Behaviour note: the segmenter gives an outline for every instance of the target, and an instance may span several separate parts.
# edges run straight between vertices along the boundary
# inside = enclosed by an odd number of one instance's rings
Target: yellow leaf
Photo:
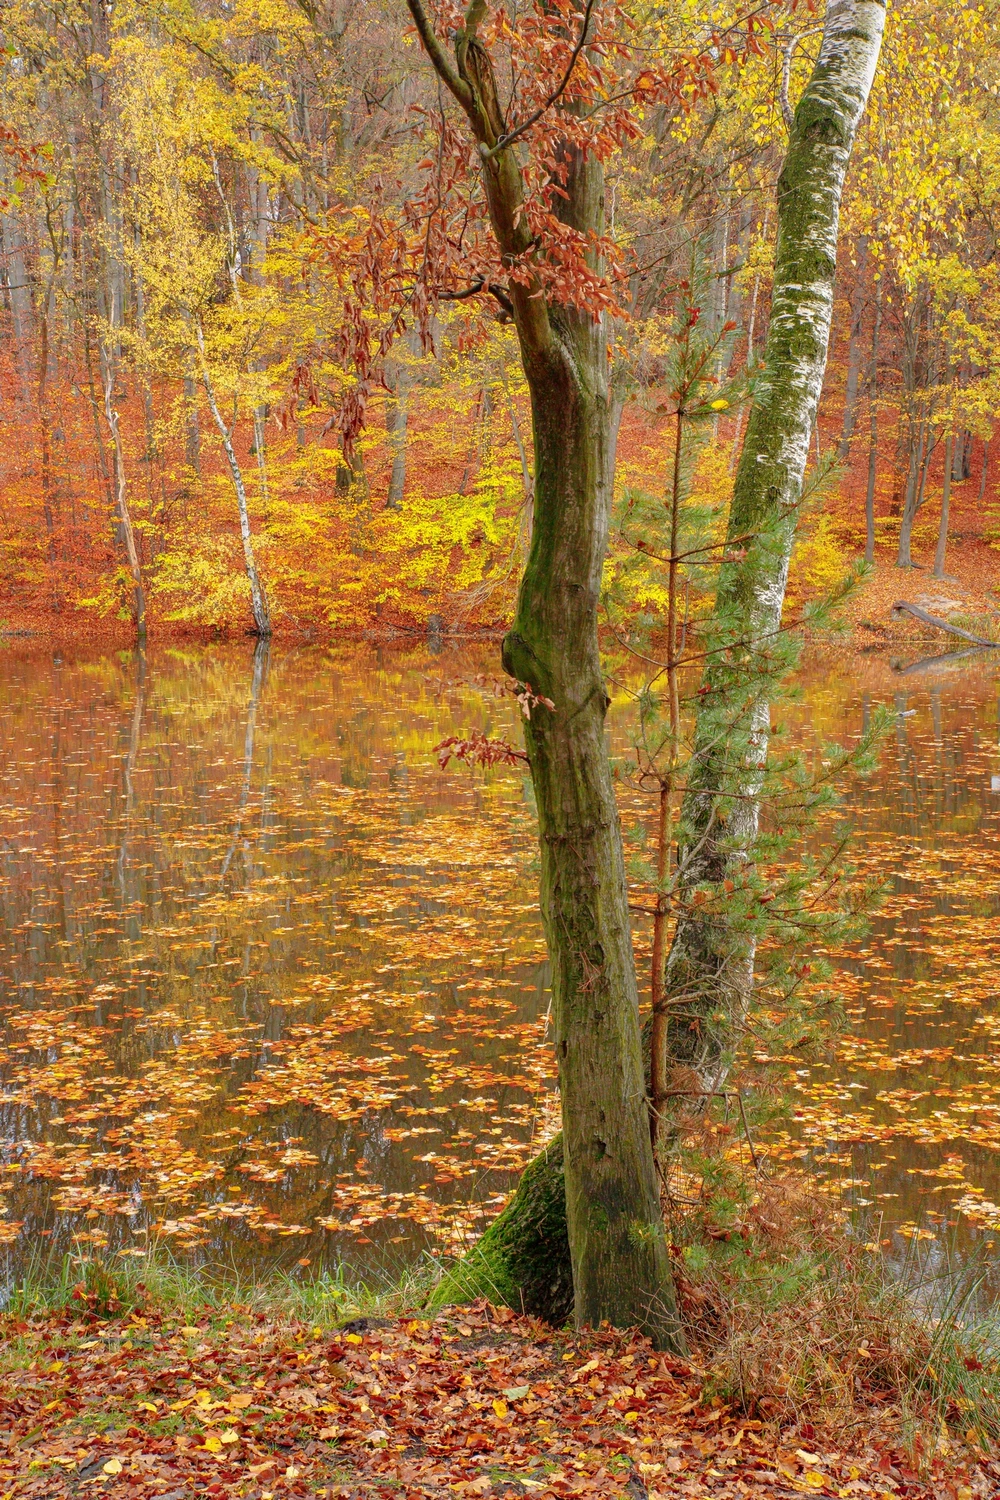
[[[114,1456],[103,1465],[103,1473],[110,1475],[117,1475],[121,1473],[123,1466],[121,1460]]]
[[[803,1483],[814,1489],[819,1490],[826,1487],[827,1479],[825,1475],[814,1469],[810,1469],[807,1473],[803,1475]]]
[[[231,1409],[239,1411],[245,1410],[253,1403],[253,1396],[249,1394],[239,1394],[230,1398],[228,1404]]]
[[[219,1437],[213,1436],[205,1437],[204,1444],[204,1449],[213,1453],[217,1453],[222,1451],[223,1444]]]
[[[710,403],[710,407],[712,410],[721,411],[727,409],[730,403],[726,399],[720,398]]]
[[[623,1419],[627,1423],[632,1423],[638,1420],[639,1413],[633,1409],[625,1413]]]
[[[239,1442],[239,1435],[233,1428],[227,1428],[220,1435],[220,1440],[222,1444],[231,1444]]]
[[[505,1402],[498,1399],[493,1399],[492,1406],[494,1411],[498,1419],[502,1420],[506,1418],[508,1413],[508,1408]]]
[[[355,1345],[359,1345],[363,1343],[363,1340],[361,1336],[354,1334],[347,1334],[345,1337],[345,1342]]]

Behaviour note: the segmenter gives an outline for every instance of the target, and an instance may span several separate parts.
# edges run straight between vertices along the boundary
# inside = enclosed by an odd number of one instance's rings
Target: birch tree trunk
[[[942,504],[939,526],[939,532],[934,563],[933,576],[941,580],[945,575],[945,569],[950,511],[950,503],[953,478],[953,450],[954,438],[950,433],[946,442]]]
[[[262,639],[270,638],[272,631],[268,604],[257,567],[251,531],[246,490],[241,469],[232,441],[232,435],[219,409],[207,365],[204,358],[204,341],[200,326],[197,333],[202,362],[202,381],[211,414],[219,432],[237,500],[245,567],[251,593],[251,606],[255,633]]]
[[[741,1027],[752,996],[756,944],[740,924],[703,914],[695,898],[701,886],[721,890],[752,856],[758,828],[761,789],[769,742],[771,653],[781,617],[809,444],[825,373],[834,293],[840,201],[853,143],[874,76],[885,20],[884,0],[829,0],[817,64],[797,108],[778,188],[778,220],[772,305],[764,359],[736,478],[727,530],[735,548],[746,537],[742,559],[723,564],[714,609],[734,647],[714,654],[706,671],[679,833],[678,919],[667,967],[667,1046],[670,1065],[706,1093],[717,1089],[728,1067],[730,1046]]]
[[[128,493],[123,444],[121,438],[118,412],[114,402],[114,390],[116,378],[116,362],[110,350],[102,349],[102,358],[105,414],[112,440],[115,501],[133,586],[133,610],[137,643],[140,648],[145,646],[147,636],[145,595],[138,549],[128,501]]]

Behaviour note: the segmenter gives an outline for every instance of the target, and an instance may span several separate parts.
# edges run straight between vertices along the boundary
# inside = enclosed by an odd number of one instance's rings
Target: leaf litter
[[[86,1495],[171,1500],[198,1494],[260,1500],[306,1495],[321,1500],[359,1500],[363,1497],[620,1496],[638,1500],[678,1497],[759,1500],[797,1495],[965,1500],[996,1494],[1000,1470],[980,1453],[944,1442],[924,1453],[920,1469],[879,1425],[877,1410],[867,1431],[850,1446],[813,1427],[784,1429],[750,1419],[708,1394],[697,1366],[653,1352],[645,1338],[609,1332],[569,1335],[480,1302],[433,1318],[358,1319],[333,1332],[235,1307],[226,1321],[190,1314],[185,1324],[143,1306],[116,1320],[97,1317],[82,1289],[69,1309],[7,1324],[0,1394],[6,1419],[0,1436],[5,1500],[55,1500]]]

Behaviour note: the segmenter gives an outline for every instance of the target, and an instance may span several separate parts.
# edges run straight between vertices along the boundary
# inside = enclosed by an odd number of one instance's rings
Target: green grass
[[[15,1317],[25,1317],[34,1312],[59,1311],[77,1305],[107,1319],[151,1306],[167,1317],[223,1323],[232,1319],[234,1309],[330,1329],[354,1317],[389,1317],[419,1311],[440,1275],[438,1267],[429,1260],[395,1278],[372,1283],[348,1282],[341,1271],[304,1277],[273,1270],[261,1278],[239,1274],[230,1267],[190,1266],[179,1261],[160,1245],[142,1257],[36,1258],[10,1293],[5,1311]]]

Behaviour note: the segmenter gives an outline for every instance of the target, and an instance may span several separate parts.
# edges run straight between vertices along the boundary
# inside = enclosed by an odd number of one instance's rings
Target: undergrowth
[[[987,1452],[1000,1442],[1000,1321],[975,1314],[982,1269],[948,1263],[934,1271],[920,1265],[916,1248],[910,1264],[891,1268],[859,1240],[807,1178],[790,1175],[716,1193],[702,1207],[671,1214],[677,1284],[694,1364],[703,1379],[704,1396],[775,1427],[847,1435],[852,1429],[890,1427],[906,1436],[916,1457],[945,1452],[956,1437]],[[326,1330],[362,1318],[391,1318],[426,1310],[442,1270],[432,1259],[374,1285],[347,1281],[342,1271],[303,1278],[271,1271],[265,1278],[242,1277],[230,1268],[187,1267],[156,1245],[143,1257],[37,1259],[8,1293],[5,1312],[14,1321],[75,1308],[87,1321],[106,1321],[152,1309],[168,1319],[231,1326],[234,1314]]]
[[[789,1176],[773,1181],[761,1180],[754,1191],[676,1219],[678,1287],[694,1350],[705,1368],[707,1391],[754,1419],[839,1432],[873,1422],[873,1413],[901,1428],[918,1454],[928,1443],[948,1446],[950,1433],[987,1449],[1000,1441],[1000,1325],[995,1316],[979,1316],[976,1306],[983,1268],[945,1258],[945,1265],[921,1264],[915,1240],[904,1264],[889,1267],[877,1247],[863,1244],[807,1179]]]
[[[231,1267],[191,1266],[176,1260],[163,1245],[153,1245],[145,1256],[35,1258],[8,1292],[3,1311],[15,1319],[46,1311],[57,1312],[73,1306],[104,1320],[152,1306],[166,1316],[229,1320],[235,1308],[252,1315],[262,1313],[277,1321],[308,1322],[326,1330],[351,1319],[398,1316],[422,1307],[439,1276],[439,1268],[430,1260],[408,1268],[396,1276],[370,1283],[347,1281],[341,1268],[305,1278],[271,1269],[265,1277],[248,1276]]]

